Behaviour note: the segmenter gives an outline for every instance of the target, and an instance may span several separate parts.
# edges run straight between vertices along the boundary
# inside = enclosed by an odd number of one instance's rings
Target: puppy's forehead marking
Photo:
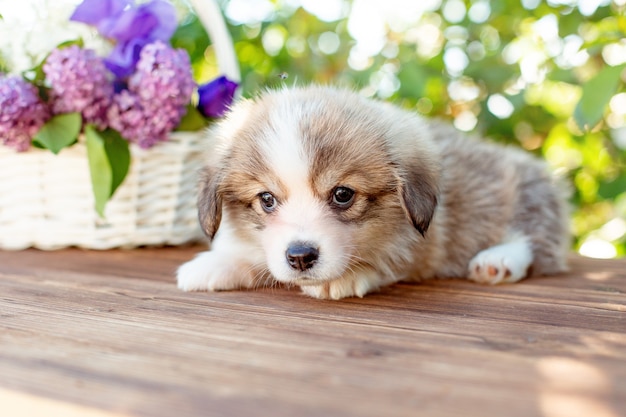
[[[298,127],[302,112],[297,109],[280,106],[269,115],[269,125],[267,131],[263,133],[264,139],[261,145],[270,169],[280,184],[285,187],[289,195],[302,191],[306,186],[309,174],[309,163],[302,145],[301,133]]]

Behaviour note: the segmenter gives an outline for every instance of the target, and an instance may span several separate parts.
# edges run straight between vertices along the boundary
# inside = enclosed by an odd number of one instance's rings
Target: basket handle
[[[229,79],[239,83],[241,80],[241,74],[232,39],[229,33],[220,8],[215,0],[189,0],[189,1],[199,20],[209,35],[214,47],[219,67],[223,74]]]

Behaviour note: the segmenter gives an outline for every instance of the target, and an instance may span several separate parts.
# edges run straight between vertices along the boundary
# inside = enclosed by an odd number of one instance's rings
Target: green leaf
[[[626,173],[623,173],[618,177],[609,182],[601,181],[599,187],[598,191],[598,195],[603,198],[608,200],[612,200],[616,199],[620,195],[626,193]]]
[[[428,73],[419,63],[409,62],[402,66],[400,71],[398,74],[398,78],[400,82],[400,86],[399,93],[401,97],[407,97],[418,98],[423,96],[426,82],[428,78]]]
[[[112,179],[110,197],[112,197],[115,192],[124,180],[129,170],[131,161],[131,156],[128,141],[123,138],[116,130],[108,129],[101,133],[101,137],[104,139],[105,151],[112,170]]]
[[[583,87],[582,96],[575,109],[574,114],[574,118],[579,127],[584,131],[588,131],[598,124],[602,117],[606,106],[611,98],[616,92],[620,82],[620,76],[626,65],[626,64],[615,66],[606,66],[593,78],[588,81]]]
[[[112,176],[113,177],[111,166],[106,154],[104,140],[94,126],[88,124],[85,128],[85,134],[88,160],[89,164],[91,180],[95,201],[95,209],[100,216],[104,218],[104,209],[111,195]]]
[[[104,210],[107,203],[113,195],[116,190],[122,183],[128,172],[130,164],[130,153],[128,143],[116,132],[112,130],[107,130],[103,132],[98,132],[92,124],[85,127],[85,133],[89,166],[95,202],[95,209],[100,216],[104,218]]]
[[[84,45],[84,40],[81,38],[77,38],[79,39],[68,40],[61,43],[57,45],[56,49],[62,49],[66,48],[70,46],[76,45],[83,49]]]
[[[68,113],[58,115],[53,117],[46,122],[35,136],[33,140],[42,147],[51,151],[56,155],[62,149],[75,143],[80,132],[82,121],[81,113]]]
[[[195,15],[190,15],[187,19],[178,26],[170,41],[171,45],[177,49],[181,48],[186,50],[189,55],[192,62],[204,59],[205,48],[211,43],[206,30]]]
[[[208,126],[208,122],[195,106],[191,104],[188,104],[186,112],[181,121],[176,129],[178,131],[198,131]]]

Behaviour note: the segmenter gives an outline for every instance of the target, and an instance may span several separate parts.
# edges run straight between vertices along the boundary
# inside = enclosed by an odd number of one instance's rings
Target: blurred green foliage
[[[284,84],[329,83],[357,88],[366,95],[379,97],[428,116],[448,119],[460,129],[486,135],[497,141],[517,145],[545,158],[557,173],[569,179],[573,186],[573,207],[572,224],[576,250],[587,242],[602,243],[592,248],[598,256],[622,256],[626,254],[626,101],[623,63],[626,59],[626,19],[624,2],[604,2],[594,10],[586,10],[575,1],[457,0],[429,1],[430,9],[424,11],[410,26],[388,25],[383,46],[374,56],[358,56],[359,41],[350,32],[349,9],[345,16],[333,21],[324,21],[293,3],[274,0],[273,11],[261,22],[229,23],[241,69],[243,94],[249,96],[268,86]],[[206,81],[218,73],[214,56],[203,29],[191,14],[184,19],[174,43],[190,51],[198,80]]]

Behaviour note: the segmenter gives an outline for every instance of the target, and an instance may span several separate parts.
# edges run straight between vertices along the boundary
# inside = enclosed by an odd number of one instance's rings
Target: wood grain
[[[473,416],[620,417],[626,412],[626,260],[602,261],[573,257],[568,275],[530,279],[518,284],[490,287],[459,280],[441,280],[418,284],[398,284],[361,299],[322,301],[305,298],[295,289],[275,288],[223,293],[182,293],[175,288],[173,275],[178,264],[192,257],[199,247],[94,252],[81,250],[0,252],[0,416],[54,415],[55,410],[81,409],[84,415],[147,416]],[[39,405],[41,412],[24,414],[24,397]]]

